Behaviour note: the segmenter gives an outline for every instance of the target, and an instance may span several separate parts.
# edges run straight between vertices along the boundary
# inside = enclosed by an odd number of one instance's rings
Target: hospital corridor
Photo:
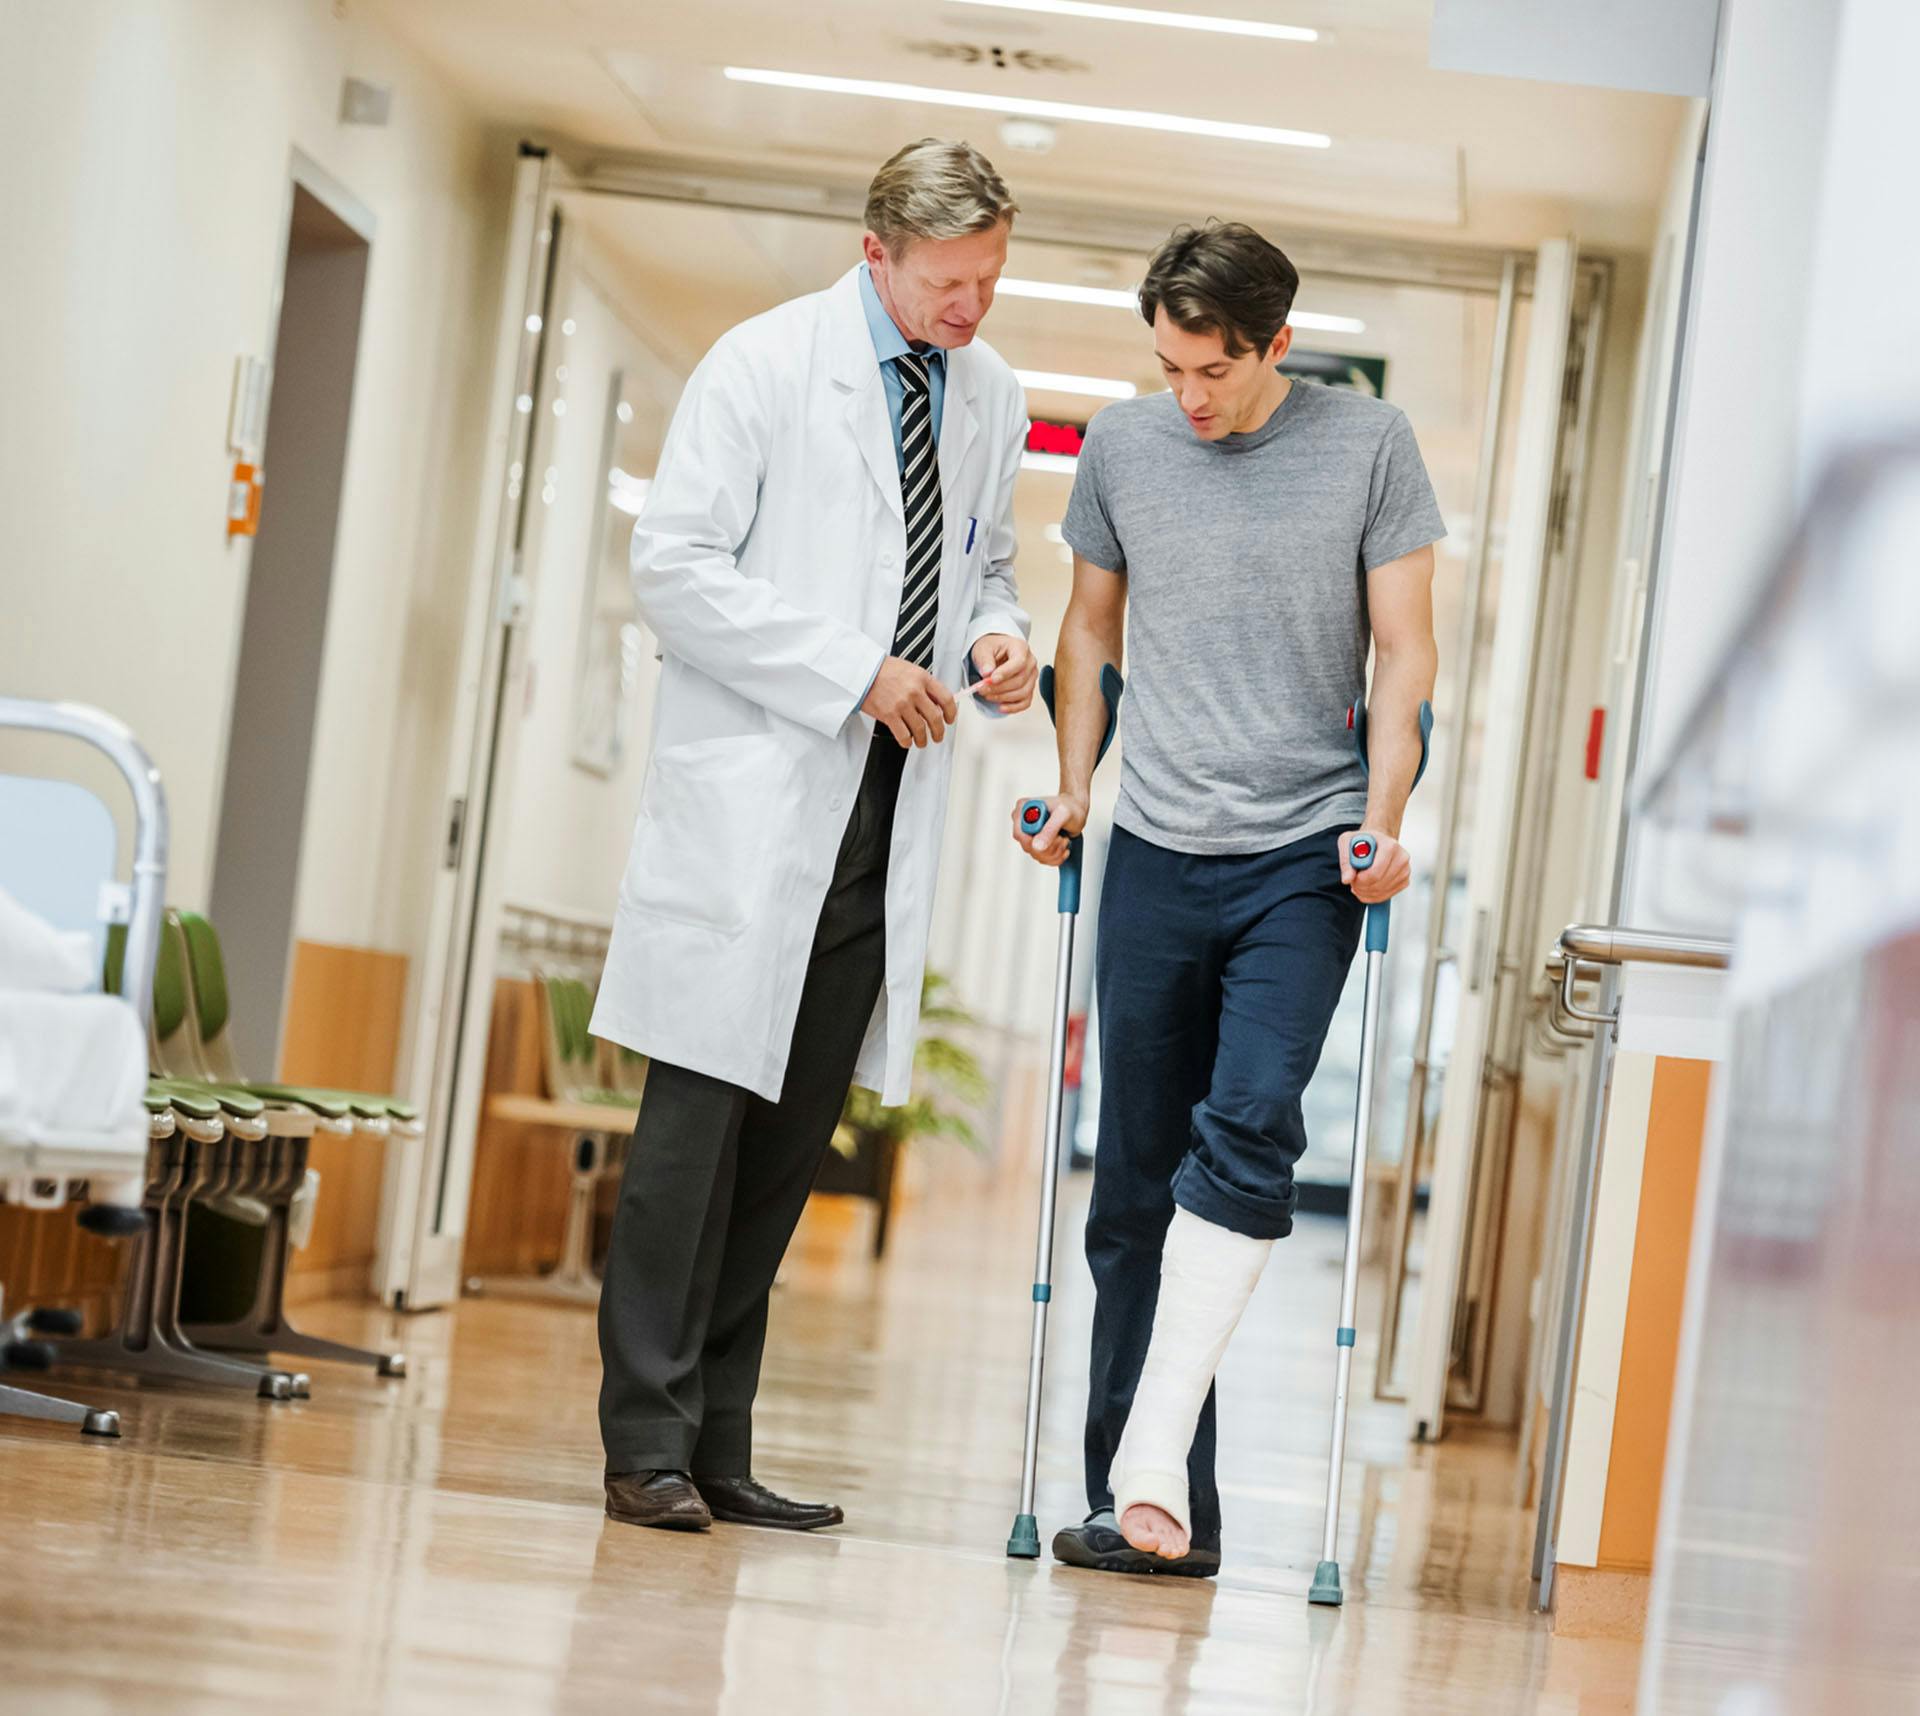
[[[1919,1708],[1920,1171],[1920,345],[1911,336],[1920,14],[1886,0],[828,0],[797,10],[757,0],[0,0],[0,1426],[0,1712],[1300,1713],[1304,1716],[1890,1716]]]

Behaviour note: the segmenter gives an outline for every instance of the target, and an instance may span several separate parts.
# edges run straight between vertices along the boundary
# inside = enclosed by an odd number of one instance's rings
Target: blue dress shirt
[[[897,466],[904,473],[902,416],[905,384],[894,359],[912,352],[913,347],[883,306],[866,264],[860,267],[860,287],[864,310],[879,362],[887,399]],[[937,448],[942,428],[946,353],[930,346],[920,353],[927,361],[929,383],[931,431]]]

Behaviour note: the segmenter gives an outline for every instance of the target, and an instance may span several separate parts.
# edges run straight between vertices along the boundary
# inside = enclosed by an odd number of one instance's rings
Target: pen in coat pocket
[[[977,527],[977,517],[970,517],[968,534],[964,552],[971,553],[974,544]]]

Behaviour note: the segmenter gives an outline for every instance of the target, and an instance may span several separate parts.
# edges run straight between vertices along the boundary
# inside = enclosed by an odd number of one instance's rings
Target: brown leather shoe
[[[835,1504],[796,1502],[782,1497],[748,1477],[694,1477],[693,1484],[715,1519],[727,1523],[793,1530],[813,1530],[841,1524],[844,1520],[843,1510]]]
[[[686,1472],[657,1470],[605,1475],[606,1515],[623,1523],[681,1531],[701,1531],[709,1528],[714,1517]]]

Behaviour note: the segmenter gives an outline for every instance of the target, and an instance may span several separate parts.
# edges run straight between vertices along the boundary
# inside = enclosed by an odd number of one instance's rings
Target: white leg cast
[[[1191,1535],[1187,1461],[1199,1417],[1216,1370],[1271,1251],[1273,1240],[1249,1238],[1177,1208],[1163,1247],[1160,1288],[1154,1325],[1140,1380],[1111,1471],[1117,1520],[1124,1520],[1127,1507],[1143,1503],[1162,1508]]]

